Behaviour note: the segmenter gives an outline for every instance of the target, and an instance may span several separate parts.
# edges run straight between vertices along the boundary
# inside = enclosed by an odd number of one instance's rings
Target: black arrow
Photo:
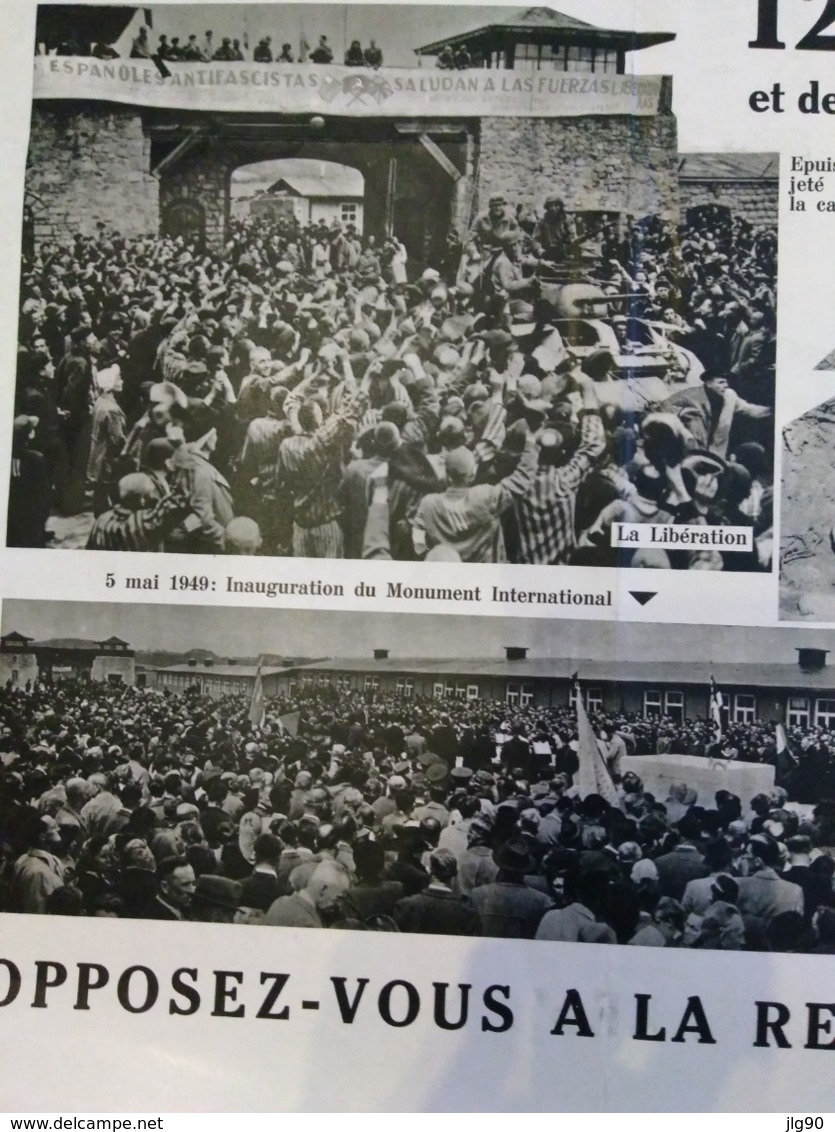
[[[657,596],[657,592],[637,591],[629,591],[632,597],[642,606],[644,606],[656,596]]]

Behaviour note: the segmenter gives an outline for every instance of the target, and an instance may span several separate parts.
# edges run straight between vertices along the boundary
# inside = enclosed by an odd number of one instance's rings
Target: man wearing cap
[[[281,442],[278,457],[278,473],[293,502],[293,553],[294,557],[343,558],[344,540],[340,524],[341,506],[339,495],[343,472],[343,453],[346,443],[353,439],[359,420],[367,405],[367,396],[350,390],[338,410],[325,419],[320,402],[312,397],[304,400],[298,409],[298,435],[289,436]],[[306,379],[293,393],[308,392]],[[346,386],[353,387],[353,376]]]
[[[173,492],[154,503],[154,486],[148,475],[133,473],[119,480],[118,489],[119,502],[110,510],[103,512],[95,521],[88,538],[87,549],[101,550],[149,552],[159,550],[164,541],[180,523],[191,515],[191,503],[180,492]]]
[[[577,543],[575,524],[577,494],[582,484],[594,469],[605,450],[606,442],[597,396],[592,379],[582,372],[576,371],[574,379],[582,397],[579,444],[569,459],[564,458],[565,437],[556,429],[544,428],[539,434],[538,466],[528,490],[513,497],[513,506],[518,529],[520,562],[540,565],[561,564],[567,562]]]
[[[520,460],[512,472],[496,484],[475,484],[477,469],[476,458],[468,448],[462,446],[448,453],[445,462],[448,486],[443,493],[428,494],[420,502],[415,518],[413,534],[415,551],[422,558],[428,549],[441,544],[452,547],[464,562],[499,562],[505,560],[504,543],[501,530],[501,515],[513,505],[516,498],[523,498],[531,488],[537,456],[534,437],[528,432]]]
[[[470,232],[470,241],[479,252],[498,249],[502,246],[502,237],[515,232],[521,239],[522,233],[518,223],[508,207],[505,195],[499,191],[490,196],[488,203],[488,211],[477,218]]]
[[[532,248],[535,255],[554,264],[563,264],[568,257],[572,243],[572,236],[562,199],[557,194],[550,194],[544,201],[544,215],[537,222],[532,235]]]
[[[199,521],[199,525],[176,531],[170,549],[188,553],[223,553],[226,529],[235,516],[230,484],[210,460],[217,446],[218,434],[215,427],[205,427],[210,423],[207,418],[195,415],[185,419],[184,434],[187,443],[179,445],[171,460],[173,483],[176,490],[188,498],[190,511]]]
[[[58,824],[53,818],[46,815],[33,816],[29,850],[15,861],[11,874],[12,906],[19,911],[32,914],[45,914],[48,896],[65,883],[65,867],[58,855],[61,848],[61,838]]]
[[[503,319],[505,326],[509,329],[513,323],[527,322],[533,318],[533,309],[529,301],[521,297],[526,294],[530,299],[537,293],[538,283],[536,277],[526,277],[523,273],[520,258],[520,244],[524,234],[519,230],[507,230],[497,237],[498,250],[490,261],[483,284],[485,292],[496,299],[503,306],[494,308],[495,317]]]
[[[675,413],[686,427],[692,438],[692,447],[707,451],[723,459],[727,458],[734,418],[738,415],[753,420],[764,420],[773,414],[769,407],[750,403],[742,399],[730,386],[728,376],[721,370],[706,368],[701,375],[702,386],[698,388],[688,388],[675,393],[664,402],[664,411]]]

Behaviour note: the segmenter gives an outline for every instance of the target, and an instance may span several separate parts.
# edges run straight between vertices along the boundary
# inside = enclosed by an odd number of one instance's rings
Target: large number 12
[[[757,38],[747,45],[752,48],[763,49],[785,49],[786,44],[778,39],[778,8],[779,0],[758,0]],[[824,31],[835,23],[835,0],[826,0],[824,10],[819,19],[795,46],[799,50],[822,51],[835,51],[835,35],[823,35]]]

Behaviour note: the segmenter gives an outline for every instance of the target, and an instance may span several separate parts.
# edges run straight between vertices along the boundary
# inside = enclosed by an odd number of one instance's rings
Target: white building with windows
[[[790,726],[835,728],[835,671],[827,666],[828,649],[796,645],[796,661],[729,661],[650,659],[595,659],[530,657],[528,647],[508,646],[503,657],[435,659],[391,657],[386,649],[376,649],[371,657],[329,659],[287,670],[278,676],[278,687],[285,691],[330,687],[342,692],[358,692],[370,700],[380,696],[467,701],[486,699],[505,702],[511,707],[547,706],[554,707],[573,706],[577,692],[573,674],[579,673],[585,705],[590,713],[609,711],[668,717],[676,721],[709,717],[711,676],[721,691],[728,722],[783,721]]]
[[[362,193],[352,192],[344,174],[329,171],[329,165],[324,165],[318,175],[303,173],[289,173],[279,178],[264,192],[249,199],[248,205],[250,216],[259,219],[277,219],[293,217],[302,225],[325,223],[329,227],[336,222],[345,230],[350,224],[362,236],[364,216],[364,198]]]

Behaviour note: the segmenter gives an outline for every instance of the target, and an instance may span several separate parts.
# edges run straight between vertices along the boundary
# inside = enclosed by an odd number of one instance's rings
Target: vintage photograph
[[[786,426],[783,433],[780,559],[780,618],[791,621],[835,622],[835,526],[833,522],[833,499],[835,495],[835,481],[832,470],[832,453],[835,440],[835,400],[829,400],[811,409]]]
[[[553,8],[410,8],[395,21],[383,6],[43,6],[38,9],[33,107],[25,188],[17,366],[7,536],[8,546],[292,556],[761,571],[771,569],[778,156],[770,153],[689,152],[677,129],[675,76],[653,74],[650,61],[675,34],[593,24]],[[622,523],[747,529],[745,548],[688,544],[674,549],[612,545]]]
[[[835,631],[803,631],[513,619],[6,601],[0,637],[0,774],[2,910],[31,913],[674,947],[830,954],[835,946],[835,680],[827,660],[835,647]]]

